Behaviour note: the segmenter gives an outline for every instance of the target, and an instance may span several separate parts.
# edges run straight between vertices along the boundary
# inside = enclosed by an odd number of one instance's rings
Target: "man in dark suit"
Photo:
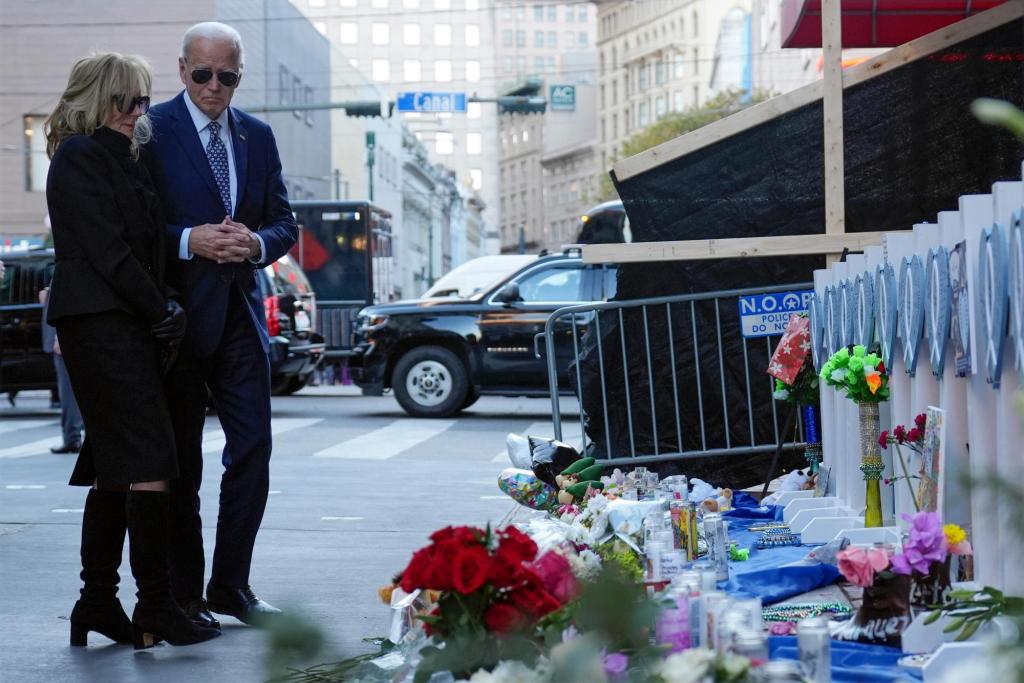
[[[188,330],[179,360],[169,379],[169,400],[179,455],[180,479],[172,483],[171,579],[174,596],[196,623],[213,627],[217,622],[210,611],[251,622],[280,611],[256,597],[249,584],[251,558],[268,496],[271,437],[269,342],[263,305],[255,270],[281,258],[297,240],[297,230],[282,179],[282,169],[273,133],[267,124],[228,105],[242,77],[243,49],[238,32],[223,23],[207,22],[192,26],[184,36],[178,71],[186,91],[150,110],[154,134],[145,151],[167,215],[168,265],[168,283],[180,292],[188,318]],[[209,388],[226,437],[215,548],[210,580],[203,600],[204,556],[198,493],[202,477],[202,433]]]

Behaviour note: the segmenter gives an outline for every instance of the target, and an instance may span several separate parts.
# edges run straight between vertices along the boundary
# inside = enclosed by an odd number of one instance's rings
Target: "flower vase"
[[[860,467],[866,484],[866,504],[864,524],[866,528],[879,527],[883,526],[880,481],[884,467],[878,442],[880,433],[879,404],[874,402],[858,403],[859,413],[859,434],[862,459]]]
[[[950,570],[951,556],[947,556],[945,562],[932,562],[929,573],[925,574],[915,571],[911,579],[910,590],[910,607],[914,616],[932,609],[937,605],[943,605],[949,603],[951,589]]]
[[[833,633],[832,638],[839,640],[900,647],[902,631],[908,626],[911,621],[909,598],[911,580],[909,576],[896,574],[887,570],[876,575],[873,585],[863,589],[862,602],[853,619],[842,624],[837,631]]]

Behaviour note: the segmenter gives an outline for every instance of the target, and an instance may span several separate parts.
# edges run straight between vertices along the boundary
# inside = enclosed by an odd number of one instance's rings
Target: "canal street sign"
[[[403,92],[398,94],[396,102],[398,112],[443,113],[465,113],[467,109],[467,98],[465,93],[427,92]]]
[[[576,91],[574,85],[551,85],[549,89],[549,103],[552,110],[557,111],[575,111],[576,107]]]
[[[748,338],[781,335],[785,330],[791,315],[795,313],[807,313],[814,290],[798,290],[792,291],[739,297],[739,312],[743,337]]]

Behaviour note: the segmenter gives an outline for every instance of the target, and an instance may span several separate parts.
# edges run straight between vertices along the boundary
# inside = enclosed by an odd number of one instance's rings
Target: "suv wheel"
[[[392,385],[398,402],[408,414],[418,417],[446,417],[454,414],[462,408],[469,390],[467,372],[461,360],[452,352],[442,347],[434,346],[424,346],[409,351],[397,363],[392,380]]]

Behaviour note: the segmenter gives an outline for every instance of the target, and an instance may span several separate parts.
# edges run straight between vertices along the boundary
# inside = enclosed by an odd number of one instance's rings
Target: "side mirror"
[[[522,301],[522,298],[519,291],[519,287],[517,283],[509,283],[501,288],[495,298],[495,300],[507,305],[515,302]]]

